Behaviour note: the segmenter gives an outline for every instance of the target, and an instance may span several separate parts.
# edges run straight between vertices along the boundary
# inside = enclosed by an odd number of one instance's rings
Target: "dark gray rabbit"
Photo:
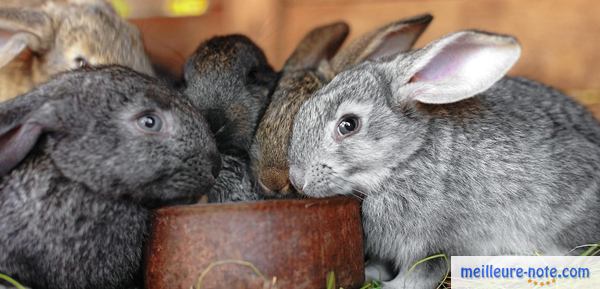
[[[183,96],[156,83],[155,79],[122,67],[105,67],[61,74],[30,92],[0,105],[0,271],[35,289],[115,288],[122,289],[140,285],[143,244],[149,232],[150,209],[170,204],[191,202],[214,184],[220,161],[215,142],[201,113]]]
[[[520,78],[502,78],[520,56],[520,46],[512,37],[473,31],[463,31],[445,37],[421,49],[401,54],[381,62],[368,62],[340,74],[303,105],[295,119],[289,155],[291,183],[307,196],[322,197],[337,194],[357,194],[364,199],[362,207],[367,253],[373,258],[393,262],[398,272],[397,276],[385,284],[385,288],[431,289],[442,277],[445,269],[442,263],[425,263],[409,273],[407,269],[419,259],[441,252],[451,255],[493,255],[514,254],[531,255],[538,251],[548,255],[563,255],[576,246],[600,241],[600,126],[590,113],[562,93],[538,83]]]
[[[270,94],[277,80],[277,75],[268,63],[263,51],[246,37],[241,35],[230,35],[215,37],[201,44],[196,51],[186,62],[184,74],[186,87],[184,92],[204,114],[214,133],[218,148],[222,156],[223,162],[223,168],[218,177],[215,185],[208,194],[209,202],[241,201],[260,199],[260,195],[256,193],[256,186],[249,167],[249,150],[258,123],[270,99]]]

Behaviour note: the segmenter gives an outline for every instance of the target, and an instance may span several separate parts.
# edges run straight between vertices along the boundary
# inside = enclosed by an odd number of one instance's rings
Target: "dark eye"
[[[352,116],[346,116],[342,117],[337,127],[337,130],[340,136],[345,137],[349,136],[359,131],[360,127],[360,122],[358,117],[354,116],[350,115]]]
[[[87,60],[83,57],[79,56],[74,59],[75,63],[78,68],[85,68],[90,67],[90,66]]]
[[[143,115],[137,119],[137,124],[142,130],[150,132],[160,132],[162,128],[163,124],[162,119],[156,115],[154,114],[147,114]]]

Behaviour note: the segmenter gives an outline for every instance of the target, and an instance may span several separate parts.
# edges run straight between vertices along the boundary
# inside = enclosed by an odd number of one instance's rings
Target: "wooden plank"
[[[280,46],[278,42],[281,30],[280,23],[282,22],[281,15],[281,9],[280,0],[225,0],[226,9],[225,13],[228,33],[241,33],[246,35],[255,41],[262,48],[272,54],[276,53]]]
[[[212,1],[208,13],[198,17],[133,19],[130,21],[141,30],[149,54],[154,62],[162,66],[175,75],[180,75],[185,59],[192,54],[201,42],[213,36],[237,33],[247,35],[266,51],[269,59],[273,58],[272,54],[279,49],[280,19],[281,12],[278,0],[250,0],[246,1],[240,0],[221,0],[219,1]]]
[[[399,1],[381,0],[327,0],[323,1],[309,0],[212,0],[209,12],[201,17],[132,20],[141,29],[150,54],[155,61],[168,67],[172,72],[179,73],[184,60],[192,53],[201,41],[218,34],[239,33],[245,34],[262,46],[274,67],[279,68],[305,33],[316,26],[339,20],[348,21],[352,28],[351,39],[374,28],[397,19],[426,12],[432,13],[436,18],[417,46],[421,46],[448,33],[462,29],[474,28],[516,35],[522,44],[523,53],[519,62],[510,73],[535,79],[569,92],[586,105],[600,104],[600,75],[600,16],[600,2],[592,0],[563,1],[559,0],[533,1],[509,0],[403,0]]]
[[[226,32],[223,29],[223,18],[220,11],[197,17],[175,18],[162,18],[140,19],[132,20],[133,23],[138,26],[142,34],[146,49],[152,60],[175,75],[181,75],[182,66],[189,55],[194,52],[200,42],[216,34],[222,34]]]
[[[432,13],[436,18],[417,46],[421,46],[430,41],[443,35],[460,29],[475,28],[516,35],[523,45],[523,55],[511,74],[527,76],[564,89],[581,89],[600,88],[600,59],[599,55],[600,35],[600,2],[592,0],[562,1],[558,0],[536,1],[508,0],[481,0],[477,1],[461,0],[429,1],[346,1],[328,1],[320,5],[301,5],[306,1],[288,1],[284,16],[284,31],[280,42],[283,46],[282,51],[274,62],[279,64],[283,62],[306,31],[317,25],[342,19],[348,21],[352,28],[351,38],[385,23],[404,17],[426,12]]]

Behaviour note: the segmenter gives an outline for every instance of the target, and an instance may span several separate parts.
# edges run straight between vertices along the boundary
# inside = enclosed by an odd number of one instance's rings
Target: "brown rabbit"
[[[301,105],[309,99],[314,92],[328,82],[338,73],[353,65],[364,61],[377,59],[409,50],[434,18],[430,15],[426,14],[390,23],[362,36],[336,54],[348,33],[348,26],[342,22],[316,28],[306,35],[286,62],[282,71],[282,75],[271,101],[258,127],[255,139],[252,148],[252,167],[264,194],[269,195],[288,195],[294,192],[289,180],[288,150],[294,118]]]
[[[139,31],[134,27],[118,16],[110,4],[103,0],[66,0],[58,1],[28,0],[17,3],[11,0],[0,4],[0,102],[30,90],[35,85],[46,81],[50,76],[60,72],[84,66],[93,66],[103,64],[119,64],[150,75],[154,74],[150,61],[145,52]]]

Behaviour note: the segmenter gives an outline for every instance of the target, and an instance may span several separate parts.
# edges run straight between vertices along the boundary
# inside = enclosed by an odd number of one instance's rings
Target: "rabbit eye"
[[[340,136],[345,137],[349,136],[359,131],[360,127],[360,122],[358,117],[353,115],[348,115],[350,116],[346,116],[342,117],[337,127],[337,131]]]
[[[74,63],[75,62],[77,68],[86,68],[90,67],[89,62],[83,57],[79,56],[74,59]]]
[[[161,118],[154,114],[147,114],[143,115],[137,119],[137,124],[142,130],[153,133],[162,131],[161,130],[163,125]]]

